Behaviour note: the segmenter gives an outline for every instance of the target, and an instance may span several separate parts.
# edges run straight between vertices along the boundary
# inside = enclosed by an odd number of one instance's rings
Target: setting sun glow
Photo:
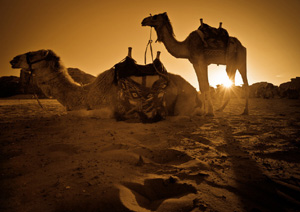
[[[247,75],[249,84],[265,81],[278,85],[299,75],[299,62],[298,57],[300,50],[299,28],[300,12],[299,14],[300,2],[296,0],[276,1],[262,1],[258,0],[248,1],[235,0],[223,1],[219,0],[209,1],[202,1],[188,0],[183,2],[167,0],[163,1],[155,0],[150,4],[146,1],[124,1],[66,0],[38,1],[40,0],[22,1],[12,0],[14,1],[0,1],[0,26],[1,30],[0,45],[3,51],[0,52],[0,76],[20,75],[19,70],[12,70],[8,61],[18,54],[41,49],[51,49],[61,57],[66,67],[77,68],[89,74],[96,76],[115,65],[126,57],[128,46],[133,48],[132,57],[139,64],[143,64],[146,46],[149,40],[150,28],[141,26],[142,20],[151,13],[156,14],[166,12],[172,24],[174,36],[180,42],[185,40],[190,33],[198,29],[200,25],[200,17],[207,24],[218,29],[220,21],[223,23],[222,27],[227,30],[230,36],[238,38],[247,51]],[[170,73],[178,74],[184,78],[198,90],[199,84],[194,69],[188,60],[173,57],[161,42],[153,42],[153,53],[161,51],[161,61]],[[220,65],[219,67],[210,65],[209,76],[209,82],[212,87],[223,84],[223,74],[226,75],[225,66]],[[239,86],[243,83],[238,72],[235,81],[235,85]],[[152,29],[152,40],[157,41],[157,33]],[[278,33],[278,26],[284,26],[284,33]],[[214,69],[221,69],[222,75],[216,74]],[[255,26],[255,33],[260,36],[254,36],[253,26]],[[151,61],[148,54],[148,63]]]
[[[229,78],[225,78],[222,83],[226,88],[230,88],[233,84],[233,83]]]
[[[223,85],[226,87],[231,87],[232,85],[241,86],[243,85],[243,82],[241,76],[237,70],[235,78],[234,83],[232,82],[227,75],[226,70],[226,66],[222,65],[219,66],[215,65],[210,65],[208,68],[208,74],[209,82],[211,86],[216,88],[218,84],[219,85]]]

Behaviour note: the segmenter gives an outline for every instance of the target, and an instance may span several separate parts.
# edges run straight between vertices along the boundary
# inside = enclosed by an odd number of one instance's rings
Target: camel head
[[[158,39],[157,37],[157,41],[161,42],[163,39],[163,34],[161,33],[161,29],[164,27],[162,26],[166,27],[166,28],[173,37],[174,35],[173,29],[167,14],[166,12],[152,16],[151,14],[149,17],[143,19],[142,23],[142,26],[147,26],[154,27],[157,33]]]
[[[169,20],[168,16],[166,12],[152,16],[151,14],[149,17],[144,18],[141,24],[143,25],[141,26],[148,26],[156,28],[158,28],[163,25],[166,21],[170,21]]]
[[[38,67],[42,66],[42,62],[48,61],[54,58],[59,59],[53,52],[52,50],[37,50],[39,51],[35,51],[24,53],[26,54],[21,54],[13,58],[10,62],[12,68],[20,68],[31,71]]]

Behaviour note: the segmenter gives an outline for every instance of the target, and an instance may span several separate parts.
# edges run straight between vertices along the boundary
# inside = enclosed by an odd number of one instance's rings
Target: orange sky
[[[153,0],[149,1],[133,0],[111,0],[107,1],[91,0],[0,0],[0,26],[1,30],[0,41],[0,76],[19,75],[19,71],[10,68],[9,61],[18,54],[41,49],[51,49],[58,54],[66,67],[76,67],[95,76],[111,67],[125,57],[129,46],[133,47],[133,58],[140,64],[144,63],[144,51],[149,38],[150,27],[141,27],[141,20],[150,14],[167,12],[173,26],[176,37],[180,41],[185,39],[189,33],[198,28],[200,23],[199,19],[203,18],[205,23],[218,27],[220,20],[231,36],[237,37],[247,49],[248,57],[248,78],[250,84],[261,81],[267,81],[276,85],[288,81],[292,78],[300,75],[300,0],[294,0],[184,0],[180,1],[174,0]],[[189,81],[192,85],[198,88],[196,77],[192,66],[187,60],[174,58],[166,51],[164,45],[160,43],[154,43],[153,47],[155,51],[162,51],[161,59],[169,72],[179,74]],[[209,80],[212,85],[220,84],[225,74],[225,66],[209,66]],[[156,39],[156,34],[153,30],[153,39]]]

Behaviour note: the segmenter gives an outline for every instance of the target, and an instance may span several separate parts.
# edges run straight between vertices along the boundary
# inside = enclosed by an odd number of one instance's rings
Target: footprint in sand
[[[142,148],[138,148],[133,151],[137,154],[138,154],[144,158],[148,159],[150,162],[159,164],[174,165],[182,164],[192,159],[189,155],[182,151],[174,150],[176,149],[156,149]]]
[[[180,201],[180,197],[193,193],[195,194],[198,192],[194,186],[184,183],[180,183],[178,179],[171,177],[167,179],[159,178],[149,179],[145,179],[143,184],[136,183],[132,182],[125,182],[121,185],[118,186],[120,193],[120,199],[124,206],[131,210],[140,212],[161,211],[160,208],[164,202],[170,199],[176,199],[176,201],[169,205],[168,207],[172,207],[171,205],[174,207],[179,207],[179,204],[183,204],[185,208],[189,203],[191,208],[193,204],[192,200],[188,201]],[[171,209],[167,211],[172,211]]]

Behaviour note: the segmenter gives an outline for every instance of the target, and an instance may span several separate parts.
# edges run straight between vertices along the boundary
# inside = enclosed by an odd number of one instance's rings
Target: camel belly
[[[205,49],[204,52],[205,57],[207,64],[207,65],[212,64],[222,65],[226,65],[226,52],[225,50],[215,49]]]

